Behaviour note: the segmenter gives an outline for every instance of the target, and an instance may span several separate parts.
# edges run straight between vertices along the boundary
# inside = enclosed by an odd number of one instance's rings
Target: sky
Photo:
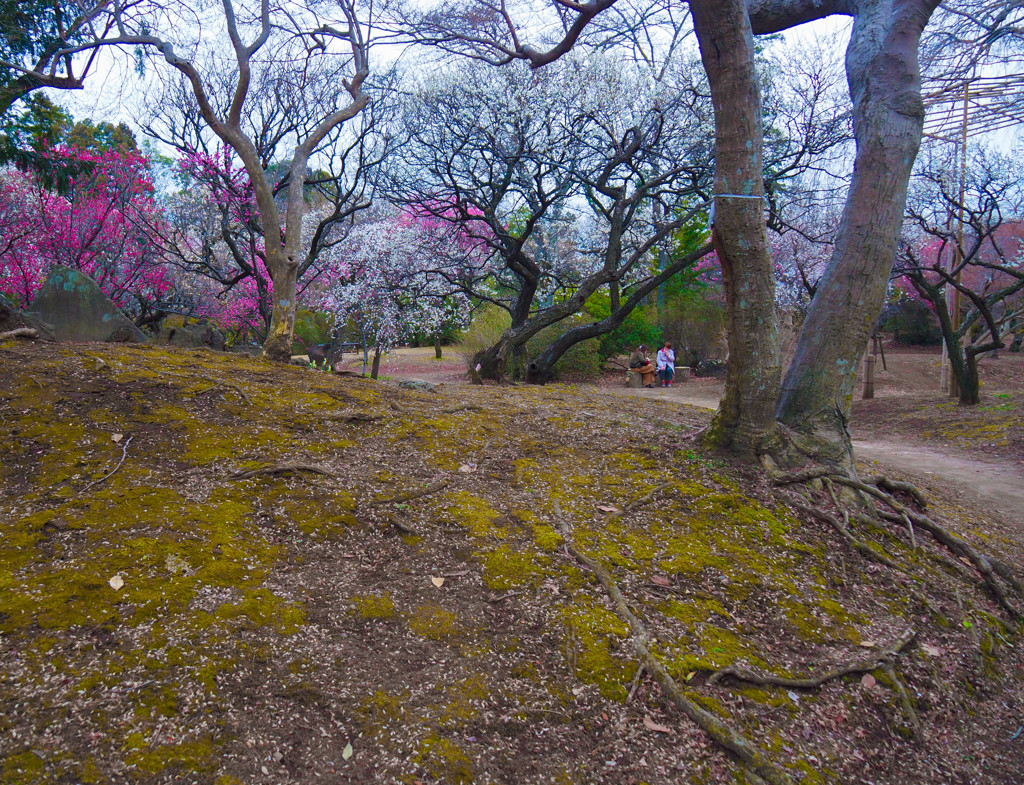
[[[124,122],[132,127],[141,143],[144,137],[137,123],[151,110],[146,98],[158,74],[167,74],[170,69],[161,61],[150,59],[142,76],[137,72],[133,58],[124,52],[107,49],[100,53],[83,91],[47,91],[51,99],[71,112],[76,119],[90,118],[95,122],[105,121],[113,123]],[[840,62],[853,22],[844,18],[831,18],[805,24],[786,32],[784,39],[797,45],[825,36],[835,39],[835,56]],[[1024,141],[1024,126],[994,134],[988,140],[1007,153],[1017,143]]]

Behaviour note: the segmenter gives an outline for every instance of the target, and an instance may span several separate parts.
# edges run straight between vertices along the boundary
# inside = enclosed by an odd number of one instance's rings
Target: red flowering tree
[[[923,300],[929,303],[937,316],[953,373],[958,383],[960,404],[978,404],[980,395],[977,360],[982,355],[1005,347],[1005,338],[1024,332],[1024,222],[1024,196],[1017,159],[979,148],[969,163],[961,192],[955,159],[929,151],[916,178],[907,207],[907,219],[897,259],[898,288],[911,288]],[[953,218],[963,215],[962,231]]]
[[[158,311],[160,303],[168,296],[173,285],[163,262],[161,238],[164,229],[161,210],[154,197],[154,187],[144,158],[135,151],[89,150],[71,146],[57,146],[42,153],[54,163],[75,172],[63,193],[51,190],[34,174],[9,169],[0,176],[0,231],[5,239],[0,246],[0,290],[21,307],[30,302],[54,266],[61,265],[76,269],[93,278],[115,303],[141,323]]]

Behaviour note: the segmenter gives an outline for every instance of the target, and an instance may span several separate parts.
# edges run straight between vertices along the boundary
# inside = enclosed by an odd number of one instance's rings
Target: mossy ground
[[[1017,725],[999,706],[1022,705],[1021,648],[987,597],[927,551],[914,552],[901,533],[866,532],[908,571],[894,574],[860,559],[823,526],[794,516],[763,478],[702,454],[682,438],[708,419],[694,408],[651,401],[617,402],[580,388],[446,388],[432,395],[229,355],[117,346],[50,347],[9,342],[0,346],[3,460],[0,466],[0,783],[479,782],[521,783],[742,782],[742,771],[668,704],[631,655],[629,632],[591,576],[566,556],[557,509],[571,527],[574,545],[606,565],[656,638],[655,652],[695,701],[747,733],[798,781],[827,782],[951,781],[966,772],[974,782],[996,783],[1021,774],[1021,759],[1007,741]],[[918,640],[899,660],[898,671],[927,727],[924,737],[909,743],[896,691],[881,678],[869,689],[853,676],[810,692],[707,683],[714,670],[736,662],[778,673],[806,673],[885,642],[910,624]],[[319,466],[331,475],[294,472],[237,479],[236,472],[284,462]],[[442,480],[447,487],[407,502],[379,503]],[[654,732],[643,720],[651,718],[674,733]]]

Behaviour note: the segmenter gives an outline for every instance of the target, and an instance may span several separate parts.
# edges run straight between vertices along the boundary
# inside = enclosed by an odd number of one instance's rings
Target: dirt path
[[[874,462],[906,475],[923,487],[945,496],[953,494],[978,509],[999,513],[1018,527],[1024,525],[1024,473],[1012,463],[976,460],[955,449],[943,450],[895,440],[882,440],[872,433],[867,439],[854,439],[855,454],[861,461]],[[881,395],[898,397],[913,391],[930,390],[936,386],[938,375],[938,360],[926,352],[890,353],[888,371],[879,371],[879,389]],[[462,362],[454,352],[449,351],[442,362],[434,361],[432,348],[395,350],[385,361],[381,373],[397,378],[417,377],[456,385],[465,383]],[[712,410],[717,409],[724,385],[718,380],[694,379],[669,388],[637,389],[622,387],[598,387],[601,392],[611,395],[680,402]],[[1013,359],[991,364],[1003,376],[1019,375],[1019,363]]]
[[[1024,520],[1024,472],[1003,464],[967,458],[952,452],[898,442],[854,439],[855,455],[861,460],[875,462],[909,476],[925,488],[933,487],[948,494],[951,489],[977,508],[999,513],[1020,525]],[[619,388],[605,388],[610,394],[671,400],[713,410],[717,407],[722,391],[721,383],[690,382],[675,385],[671,388],[641,389]]]
[[[921,485],[944,485],[956,487],[959,493],[976,501],[973,506],[1014,518],[1019,522],[1024,520],[1024,474],[999,464],[967,459],[951,454],[918,446],[883,442],[854,440],[853,445],[858,457],[893,467],[901,472],[922,479]]]

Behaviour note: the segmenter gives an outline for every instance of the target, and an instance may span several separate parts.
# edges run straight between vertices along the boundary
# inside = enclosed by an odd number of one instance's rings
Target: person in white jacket
[[[671,387],[674,375],[674,371],[675,355],[670,342],[666,341],[664,345],[657,353],[657,370],[663,386]]]

